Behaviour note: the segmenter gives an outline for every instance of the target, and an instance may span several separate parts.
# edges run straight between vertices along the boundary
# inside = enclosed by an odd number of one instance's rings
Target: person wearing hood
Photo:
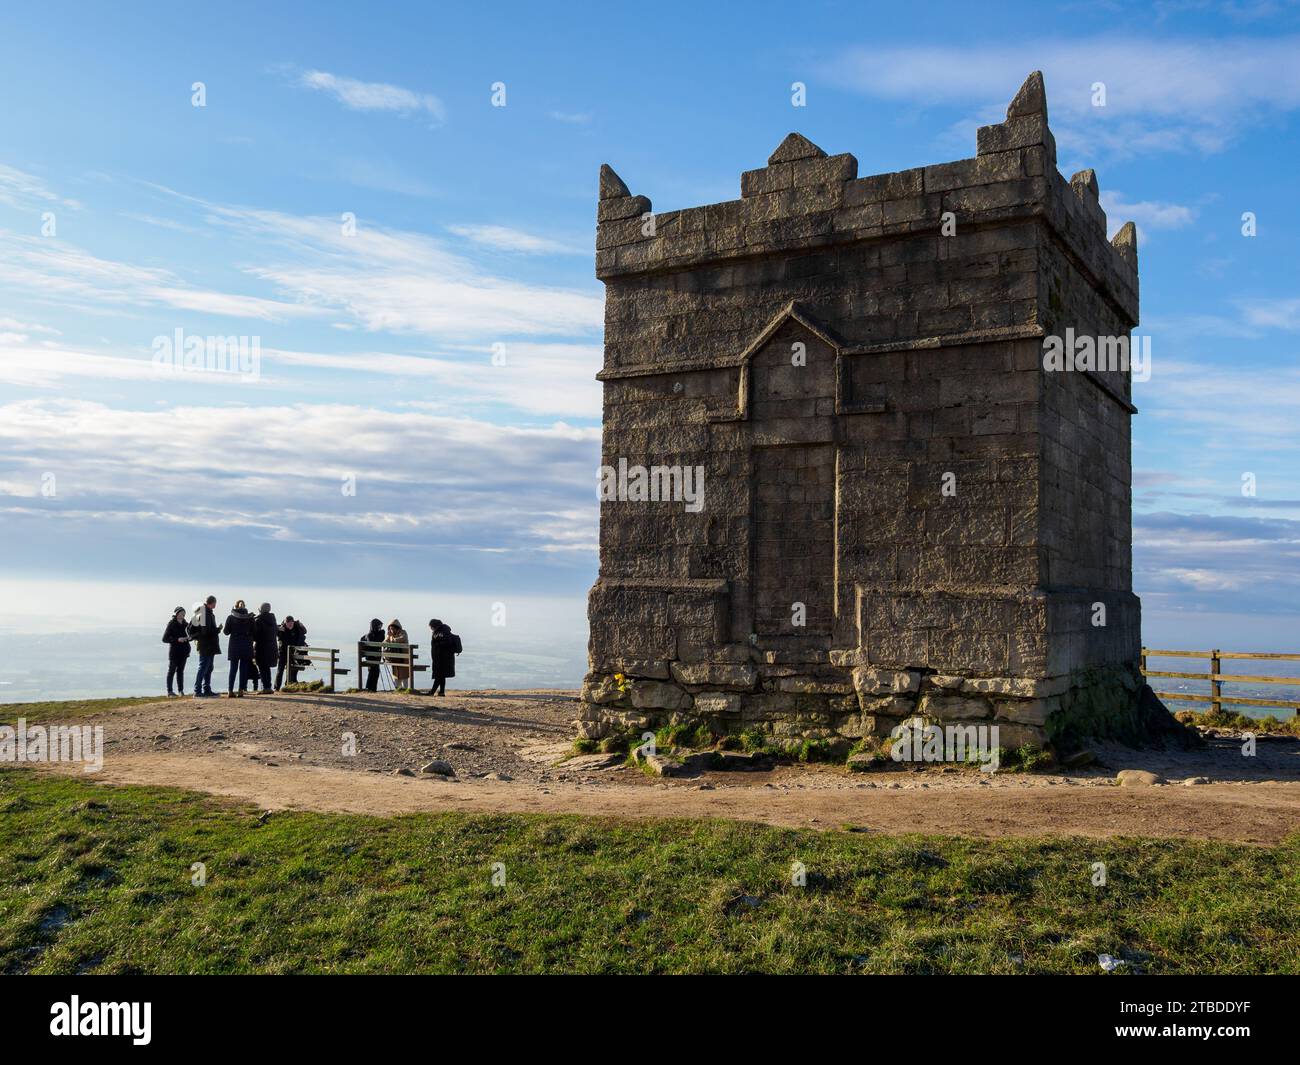
[[[167,682],[167,695],[173,697],[173,682],[175,682],[177,695],[184,696],[184,674],[186,662],[191,652],[186,612],[183,607],[177,605],[165,629],[161,641],[169,645]]]
[[[382,644],[386,640],[385,626],[380,619],[376,618],[371,621],[369,631],[359,639],[361,643]],[[380,669],[378,664],[367,666],[365,685],[365,691],[375,692],[378,688]],[[378,658],[381,648],[375,647],[367,650],[363,657],[370,661],[378,662]]]
[[[227,649],[227,656],[230,666],[228,681],[228,698],[241,697],[245,694],[252,665],[254,647],[253,636],[253,617],[246,608],[243,600],[238,600],[226,620],[223,631],[230,638]],[[234,686],[237,673],[239,678],[239,689],[237,694]]]
[[[196,604],[189,625],[188,634],[199,655],[199,663],[193,689],[195,698],[213,697],[211,682],[215,656],[222,653],[219,638],[220,632],[215,619],[216,597],[211,595],[205,601]]]
[[[279,691],[283,686],[286,668],[288,672],[288,684],[297,684],[299,668],[292,659],[292,648],[306,646],[306,635],[307,631],[302,623],[289,614],[276,631],[279,642],[278,667],[275,682],[275,690]]]
[[[385,644],[392,648],[391,652],[386,650],[383,657],[391,666],[395,688],[399,690],[409,688],[411,681],[409,638],[399,620],[395,619],[388,624],[385,637]]]
[[[269,694],[272,690],[272,670],[277,665],[278,655],[277,621],[268,603],[262,603],[253,623],[254,657],[254,684],[259,678],[262,691]]]

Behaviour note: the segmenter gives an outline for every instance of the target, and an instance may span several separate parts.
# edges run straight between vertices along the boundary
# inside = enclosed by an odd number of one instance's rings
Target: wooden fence
[[[1272,654],[1222,651],[1217,649],[1204,651],[1152,649],[1143,647],[1141,653],[1141,671],[1146,677],[1206,680],[1210,681],[1210,692],[1204,693],[1154,692],[1162,699],[1209,702],[1214,713],[1220,713],[1224,704],[1290,709],[1300,715],[1300,702],[1228,696],[1222,695],[1222,684],[1227,683],[1276,684],[1300,687],[1300,677],[1280,677],[1222,673],[1222,660],[1300,661],[1300,654]],[[1208,659],[1211,672],[1205,673],[1148,670],[1148,657],[1162,657]]]

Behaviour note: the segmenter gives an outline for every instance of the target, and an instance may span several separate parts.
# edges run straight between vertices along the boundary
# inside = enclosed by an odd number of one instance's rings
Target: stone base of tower
[[[906,721],[918,718],[931,724],[997,726],[998,745],[1011,752],[1026,746],[1055,751],[1072,750],[1089,738],[1107,738],[1134,745],[1181,737],[1182,729],[1146,686],[1135,666],[1120,665],[1094,667],[1043,679],[974,676],[856,666],[847,663],[792,675],[790,665],[772,668],[750,663],[702,666],[667,679],[593,673],[584,682],[578,726],[580,736],[595,739],[622,733],[638,735],[674,724],[705,723],[718,737],[756,730],[778,740],[811,739],[884,740]]]

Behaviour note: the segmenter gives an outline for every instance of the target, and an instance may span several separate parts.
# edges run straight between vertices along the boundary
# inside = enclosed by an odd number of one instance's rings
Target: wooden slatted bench
[[[305,646],[288,648],[290,657],[289,664],[293,669],[299,671],[319,666],[325,668],[328,673],[327,691],[335,691],[336,675],[348,675],[351,670],[339,666],[340,649]]]
[[[407,686],[414,688],[414,673],[428,670],[428,665],[418,663],[418,645],[368,641],[359,641],[357,645],[357,666],[358,684],[362,683],[361,677],[367,668],[378,668],[385,664],[392,668],[407,669],[411,671]]]

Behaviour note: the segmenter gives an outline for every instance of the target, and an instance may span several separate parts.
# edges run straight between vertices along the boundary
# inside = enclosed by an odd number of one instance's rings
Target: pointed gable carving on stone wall
[[[790,322],[796,323],[830,348],[838,362],[840,352],[845,346],[845,342],[832,330],[813,316],[795,300],[781,309],[740,355],[740,368],[738,398],[738,414],[741,419],[749,419],[753,394],[752,371],[754,356],[762,349]]]

